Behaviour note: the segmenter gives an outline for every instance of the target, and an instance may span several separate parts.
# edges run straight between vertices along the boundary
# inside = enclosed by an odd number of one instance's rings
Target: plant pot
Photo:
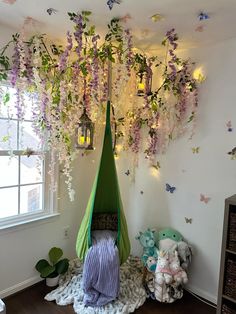
[[[58,276],[51,278],[47,277],[46,280],[46,285],[50,287],[54,287],[58,285],[59,278],[59,274]]]

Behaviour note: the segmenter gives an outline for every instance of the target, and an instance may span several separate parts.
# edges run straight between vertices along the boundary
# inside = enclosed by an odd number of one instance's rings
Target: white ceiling
[[[26,30],[33,32],[47,33],[50,37],[62,40],[67,30],[72,30],[72,23],[68,17],[67,12],[76,12],[84,10],[91,10],[93,13],[91,20],[96,26],[98,31],[103,33],[109,20],[114,17],[121,17],[130,14],[131,19],[125,24],[133,30],[135,45],[140,48],[151,49],[155,48],[161,41],[166,31],[174,27],[179,35],[183,49],[200,45],[206,45],[236,36],[236,0],[123,0],[120,5],[115,4],[111,12],[106,4],[107,0],[24,0],[16,0],[14,4],[8,4],[7,1],[14,2],[14,0],[0,0],[0,24],[11,27],[19,31],[27,17],[33,18],[35,21],[25,26]],[[150,18],[153,14],[160,13],[165,17],[162,21],[154,23]],[[202,11],[209,13],[210,19],[200,22],[197,15]],[[59,11],[55,14],[49,15],[46,10],[51,7]],[[204,28],[203,32],[194,31],[199,25],[203,25]]]

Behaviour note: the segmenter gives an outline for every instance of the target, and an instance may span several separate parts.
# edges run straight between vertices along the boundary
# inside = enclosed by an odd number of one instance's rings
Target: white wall
[[[190,279],[189,288],[211,301],[216,302],[217,294],[221,245],[224,208],[224,200],[236,192],[236,161],[231,159],[227,153],[235,146],[236,119],[235,92],[235,83],[236,63],[235,58],[236,40],[232,39],[209,47],[203,47],[183,52],[198,64],[203,66],[207,79],[200,89],[200,95],[197,127],[195,136],[189,141],[188,135],[173,142],[166,154],[158,157],[161,167],[158,177],[153,177],[152,171],[143,157],[140,158],[140,165],[136,172],[135,181],[133,185],[124,173],[130,161],[128,157],[118,160],[119,178],[129,226],[130,238],[132,242],[132,249],[134,253],[140,253],[140,246],[134,238],[138,231],[150,227],[162,228],[168,226],[175,228],[191,243],[194,249],[193,263],[189,275]],[[172,194],[165,192],[165,185],[167,183],[176,186],[176,192]],[[200,192],[212,198],[208,205],[200,201]],[[232,120],[233,132],[228,132],[226,126],[228,120]],[[201,147],[199,154],[193,154],[191,148],[197,146]],[[185,217],[192,218],[192,224],[186,224]],[[143,196],[139,193],[143,190]]]
[[[159,228],[169,226],[178,229],[194,248],[194,256],[190,274],[189,288],[211,301],[216,301],[218,281],[224,206],[224,199],[235,193],[236,180],[235,163],[227,154],[235,145],[236,117],[235,100],[235,83],[236,63],[235,58],[236,40],[230,40],[208,47],[188,51],[187,55],[205,68],[207,80],[201,87],[198,120],[195,137],[190,142],[187,136],[172,143],[166,155],[160,156],[161,169],[158,177],[152,176],[152,171],[141,154],[135,177],[135,183],[131,180],[132,175],[126,177],[125,172],[128,168],[133,174],[131,154],[124,153],[117,161],[117,167],[124,206],[129,227],[129,231],[133,254],[141,254],[141,248],[134,238],[138,231],[150,227]],[[100,148],[85,157],[79,157],[75,164],[75,184],[78,192],[74,204],[68,201],[65,185],[61,184],[59,205],[61,216],[46,223],[29,225],[18,229],[0,233],[0,296],[4,296],[38,280],[38,276],[34,269],[35,262],[40,258],[45,257],[48,249],[54,245],[62,247],[66,256],[71,258],[75,257],[75,245],[76,235],[88,198],[100,155]],[[164,190],[166,182],[177,187],[176,191],[172,196]],[[199,201],[200,192],[212,197],[210,202],[206,205]],[[63,227],[70,225],[70,236],[68,240],[63,239]],[[230,119],[235,127],[232,133],[227,132],[225,124]],[[200,154],[192,154],[191,147],[200,146]],[[184,217],[190,217],[194,220],[192,224],[186,224]],[[4,30],[0,27],[0,38],[4,43]]]
[[[41,279],[34,268],[35,263],[41,258],[46,258],[49,250],[52,246],[58,246],[63,249],[65,257],[72,258],[76,257],[75,248],[75,243],[77,232],[82,216],[82,211],[85,207],[91,181],[87,181],[81,176],[79,180],[80,185],[79,193],[76,196],[75,202],[71,203],[68,199],[62,176],[59,191],[59,206],[60,216],[40,223],[35,222],[13,229],[13,228],[0,231],[0,298],[8,295],[36,282]],[[0,25],[0,48],[7,43],[15,31]],[[69,225],[69,239],[64,239],[63,229]],[[75,185],[79,186],[76,182],[76,171],[75,174]],[[83,179],[83,185],[81,182]]]

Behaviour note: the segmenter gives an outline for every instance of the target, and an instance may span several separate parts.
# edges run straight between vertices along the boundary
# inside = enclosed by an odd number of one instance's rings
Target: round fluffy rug
[[[75,313],[92,314],[110,314],[114,313],[119,314],[125,314],[134,312],[138,308],[145,302],[147,296],[142,284],[142,274],[143,266],[138,257],[130,256],[127,261],[120,268],[120,293],[118,299],[104,306],[96,308],[92,307],[85,307],[83,303],[82,276],[82,271],[83,265],[78,259],[71,261],[68,273],[60,280],[58,288],[49,293],[44,297],[48,301],[53,301],[55,300],[58,305],[63,305],[73,304],[73,306]]]

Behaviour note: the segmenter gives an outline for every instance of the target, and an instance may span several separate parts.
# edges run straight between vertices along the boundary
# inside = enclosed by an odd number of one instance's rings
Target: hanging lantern
[[[145,90],[144,77],[144,73],[142,72],[138,74],[137,90],[137,96],[144,96],[145,94]]]
[[[138,73],[137,90],[137,96],[143,96],[147,95],[148,96],[152,94],[151,90],[152,86],[152,73],[151,69],[147,67],[146,71],[140,72]]]
[[[86,111],[85,107],[83,113],[81,116],[79,120],[79,122],[76,129],[76,148],[80,149],[93,150],[93,144],[94,128],[94,124],[90,118],[88,116],[86,112]]]

